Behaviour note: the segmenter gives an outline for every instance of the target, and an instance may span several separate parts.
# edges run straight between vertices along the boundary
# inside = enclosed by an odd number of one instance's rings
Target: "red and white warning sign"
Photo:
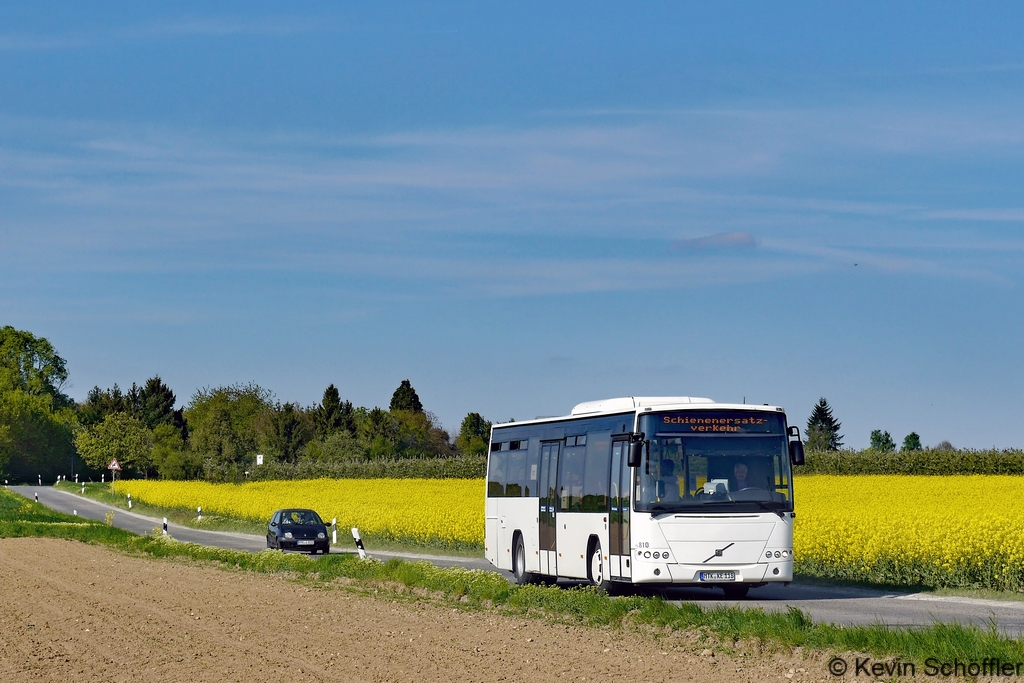
[[[120,471],[121,468],[115,457],[108,466],[107,470],[108,469],[112,471]]]

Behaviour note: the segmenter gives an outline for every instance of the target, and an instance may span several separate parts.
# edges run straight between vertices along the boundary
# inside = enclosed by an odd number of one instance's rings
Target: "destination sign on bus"
[[[725,412],[694,411],[685,413],[668,413],[656,417],[658,431],[709,434],[782,434],[783,429],[779,415],[764,413]]]

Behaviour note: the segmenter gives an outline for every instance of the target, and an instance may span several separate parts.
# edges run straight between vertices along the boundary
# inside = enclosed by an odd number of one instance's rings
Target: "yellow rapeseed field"
[[[275,510],[288,507],[312,508],[327,520],[336,517],[340,530],[356,527],[368,535],[440,546],[459,547],[482,546],[484,530],[484,483],[482,479],[322,479],[318,480],[264,481],[237,485],[194,482],[124,480],[113,484],[113,489],[138,501],[161,507],[194,510],[201,505],[205,513],[258,521],[267,521]]]
[[[978,586],[1004,590],[1024,589],[1024,477],[998,475],[928,476],[880,475],[835,476],[831,475],[796,476],[794,494],[797,513],[794,546],[798,572],[830,577],[891,584],[943,586]]]
[[[795,479],[796,522],[794,548],[799,574],[900,585],[975,586],[1015,590],[1024,589],[1024,478],[1011,476],[798,475]],[[484,529],[483,480],[323,480],[257,482],[240,485],[128,480],[115,483],[116,491],[153,505],[192,510],[201,505],[205,512],[264,522],[278,507],[313,507],[325,518],[337,517],[341,529],[357,526],[368,534],[436,546],[481,547]]]

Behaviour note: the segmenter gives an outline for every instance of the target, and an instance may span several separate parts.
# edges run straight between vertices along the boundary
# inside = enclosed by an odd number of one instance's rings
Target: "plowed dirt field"
[[[0,539],[0,681],[181,681],[185,682],[342,681],[791,681],[828,679],[824,657],[788,653],[763,653],[749,645],[733,656],[716,652],[688,633],[655,634],[553,625],[541,620],[505,617],[483,611],[465,611],[428,603],[375,597],[343,589],[312,588],[281,576],[271,576],[129,556],[81,543],[43,539]]]

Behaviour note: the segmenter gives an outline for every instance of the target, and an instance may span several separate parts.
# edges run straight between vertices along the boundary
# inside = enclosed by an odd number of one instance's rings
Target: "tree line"
[[[12,481],[50,480],[74,472],[96,480],[114,458],[122,468],[122,476],[240,482],[255,470],[258,454],[269,469],[276,465],[325,466],[364,462],[476,457],[486,454],[491,423],[477,413],[468,413],[454,437],[442,428],[435,415],[426,410],[408,379],[396,388],[387,409],[353,406],[332,383],[324,391],[321,402],[310,406],[276,400],[271,391],[252,383],[199,389],[182,409],[176,408],[177,397],[158,375],[127,389],[94,387],[81,403],[62,392],[68,377],[66,363],[47,340],[8,326],[0,328],[0,470]]]
[[[835,417],[827,400],[823,396],[814,407],[808,420],[805,434],[806,449],[810,451],[824,452],[829,451],[839,451],[843,445],[843,437],[840,433],[841,424]],[[877,429],[870,433],[870,451],[891,452],[896,451],[896,443],[888,431]],[[924,450],[920,437],[916,432],[911,432],[903,439],[901,451],[920,451]],[[943,441],[930,450],[951,451],[956,449],[947,441]]]

